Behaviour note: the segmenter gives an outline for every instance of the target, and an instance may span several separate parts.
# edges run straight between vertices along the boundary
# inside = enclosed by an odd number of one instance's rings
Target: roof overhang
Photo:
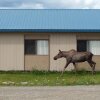
[[[40,32],[38,33],[49,32],[60,32],[58,33],[65,32],[71,32],[69,33],[74,32],[79,32],[77,33],[82,32],[86,32],[93,33],[94,32],[99,33],[100,31],[100,29],[0,29],[0,32],[38,32],[36,33]]]

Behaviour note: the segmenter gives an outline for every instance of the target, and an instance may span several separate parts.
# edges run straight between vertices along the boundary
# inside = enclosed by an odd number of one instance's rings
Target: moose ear
[[[60,50],[59,48],[59,52],[63,52]]]

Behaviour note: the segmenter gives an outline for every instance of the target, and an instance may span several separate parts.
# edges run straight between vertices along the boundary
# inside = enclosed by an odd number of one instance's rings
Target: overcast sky
[[[14,9],[12,8],[16,9],[14,8],[19,9],[100,9],[100,0],[0,0],[0,9]]]

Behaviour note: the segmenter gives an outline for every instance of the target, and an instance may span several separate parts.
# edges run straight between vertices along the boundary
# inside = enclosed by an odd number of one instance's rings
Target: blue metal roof
[[[96,32],[100,32],[100,11],[99,9],[95,10],[91,9],[92,10],[74,9],[55,9],[52,10],[48,9],[40,9],[35,10],[29,9],[1,9],[0,12],[0,31],[4,32],[7,31],[15,31],[15,32],[19,31],[42,32],[54,31],[54,32],[58,31],[68,32],[83,32],[87,31],[87,32],[91,31],[91,32],[95,31]]]

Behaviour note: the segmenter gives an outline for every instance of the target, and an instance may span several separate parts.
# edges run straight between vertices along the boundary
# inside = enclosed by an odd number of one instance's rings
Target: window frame
[[[49,56],[50,52],[49,47],[50,49],[49,40],[50,39],[25,39],[24,42],[24,55],[37,56]],[[28,40],[39,41],[40,40],[41,41],[45,40],[48,41],[48,54],[40,54],[42,55],[38,54],[26,54],[25,51],[25,41]],[[36,47],[36,49],[37,49],[37,48]]]

